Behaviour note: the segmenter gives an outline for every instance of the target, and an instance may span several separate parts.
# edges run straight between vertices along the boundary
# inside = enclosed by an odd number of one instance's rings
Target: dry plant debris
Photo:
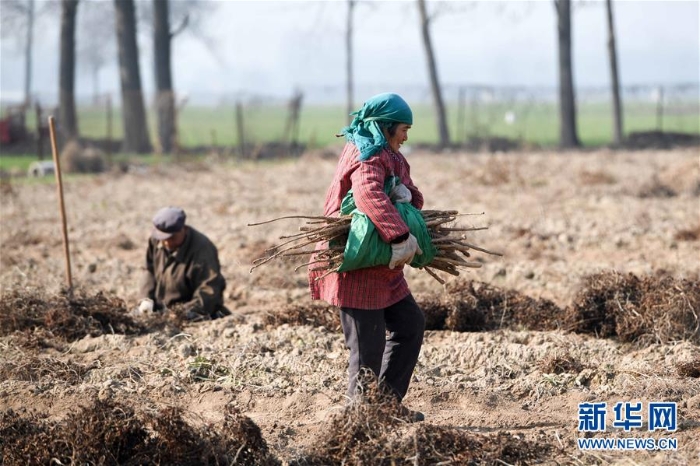
[[[57,337],[69,342],[75,341],[89,335],[93,336],[116,333],[125,334],[140,334],[144,329],[127,314],[124,301],[119,298],[107,296],[101,292],[90,296],[78,290],[72,297],[65,292],[52,296],[46,296],[42,291],[16,289],[0,295],[0,337],[15,332],[31,331],[37,328],[44,328]]]
[[[280,308],[275,308],[275,311],[271,312],[265,314],[263,319],[265,324],[269,326],[274,327],[284,324],[295,325],[309,325],[315,327],[323,327],[331,331],[339,331],[341,327],[337,308],[324,303],[316,302],[302,303],[296,303],[290,304]]]
[[[334,416],[322,435],[311,447],[309,451],[290,461],[290,466],[381,465],[391,466],[406,464],[426,466],[440,464],[532,464],[549,455],[554,447],[542,442],[530,442],[509,433],[501,432],[495,435],[474,434],[455,428],[423,424],[401,436],[399,427],[408,421],[397,414],[397,400],[384,392],[372,377],[366,373],[360,375],[359,385],[361,392],[357,401],[346,407],[344,411]]]
[[[685,229],[681,229],[674,234],[674,239],[678,241],[696,241],[700,240],[700,224],[693,227]]]
[[[545,374],[558,374],[569,373],[578,374],[585,368],[576,357],[569,354],[564,355],[551,355],[541,360],[539,364],[541,372]]]
[[[60,381],[61,383],[74,385],[82,382],[89,371],[95,367],[75,363],[71,361],[63,361],[54,357],[45,357],[37,355],[23,355],[15,361],[6,361],[0,368],[0,379],[8,380],[39,381],[45,380],[50,381]]]
[[[446,293],[428,293],[416,296],[417,302],[424,313],[426,322],[425,330],[449,330],[461,332],[485,331],[503,328],[537,330],[555,330],[563,327],[563,311],[551,301],[542,299],[535,299],[513,290],[504,290],[482,282],[464,281],[449,284]],[[264,320],[265,324],[272,327],[284,324],[295,325],[308,325],[325,328],[332,331],[339,331],[341,327],[337,308],[324,303],[309,302],[305,303],[294,303],[279,307],[265,315]]]
[[[637,194],[639,198],[668,198],[675,197],[679,194],[674,189],[661,181],[655,174],[651,180],[640,188]]]
[[[555,330],[563,327],[563,311],[553,302],[543,299],[535,299],[513,290],[506,290],[481,282],[471,280],[454,282],[446,286],[447,293],[419,295],[417,300],[426,317],[426,330],[449,330],[461,332],[484,331],[506,328],[512,329],[545,330]]]
[[[503,328],[538,330],[555,330],[561,328],[563,323],[562,310],[554,303],[545,299],[535,299],[514,290],[505,290],[479,281],[458,281],[450,284],[447,288],[451,306],[445,322],[447,330],[468,331],[477,325],[476,330],[491,330]]]
[[[257,425],[234,408],[227,407],[223,426],[217,430],[212,426],[194,427],[186,422],[181,411],[175,408],[168,408],[155,414],[138,415],[130,406],[112,402],[94,401],[90,405],[70,414],[61,420],[51,420],[46,417],[32,414],[22,416],[11,410],[0,413],[0,462],[5,465],[46,464],[89,464],[112,465],[168,464],[189,465],[252,465],[273,466],[281,464],[270,453]]]
[[[588,276],[584,280],[584,285],[574,299],[573,305],[567,311],[568,328],[578,333],[588,333],[603,337],[617,336],[621,341],[642,343],[651,341],[662,343],[685,340],[696,344],[700,343],[700,283],[696,280],[680,279],[664,276],[647,276],[640,279],[633,274],[623,274],[613,271],[608,271]]]
[[[52,347],[61,348],[62,344],[76,341],[88,336],[94,337],[107,334],[139,335],[157,331],[175,335],[186,322],[184,306],[171,306],[168,313],[155,313],[146,319],[133,318],[127,311],[126,305],[122,299],[99,292],[93,295],[78,289],[72,294],[63,291],[55,295],[48,295],[41,290],[27,289],[15,289],[0,295],[0,337],[14,334],[22,339],[21,346],[28,347]]]
[[[633,274],[622,274],[615,271],[608,271],[586,277],[571,306],[565,309],[546,299],[536,299],[513,290],[505,290],[479,281],[457,281],[446,285],[447,293],[429,293],[415,296],[426,318],[426,330],[449,330],[461,332],[485,331],[499,329],[530,330],[542,331],[561,330],[592,334],[604,338],[617,337],[626,342],[668,342],[686,340],[696,343],[700,342],[700,285],[698,281],[659,276],[638,277]],[[312,302],[305,304],[289,304],[265,316],[265,323],[270,326],[285,324],[321,326],[334,331],[340,328],[339,319],[332,306]]]
[[[613,184],[617,182],[616,178],[612,175],[606,172],[601,170],[593,171],[588,170],[584,170],[579,173],[579,180],[582,185],[606,185]]]
[[[283,242],[267,249],[262,256],[254,260],[251,272],[256,268],[275,259],[295,257],[306,258],[295,270],[308,265],[312,269],[333,273],[343,263],[344,245],[350,229],[352,214],[338,217],[312,216],[286,216],[259,223],[248,224],[248,226],[256,226],[284,219],[306,219],[306,225],[299,228],[300,233],[280,237]],[[481,262],[468,260],[474,251],[499,256],[503,254],[488,250],[468,242],[464,232],[487,229],[479,227],[463,227],[451,226],[461,214],[456,211],[424,210],[420,212],[425,222],[433,244],[438,252],[431,263],[423,269],[442,284],[446,283],[436,274],[436,270],[459,276],[459,267],[474,268],[481,268]],[[329,246],[324,249],[306,249],[314,246],[320,242],[326,242]],[[313,255],[314,259],[309,263],[309,258]]]
[[[688,362],[683,362],[676,365],[676,369],[678,374],[683,377],[700,378],[700,359],[696,359]]]

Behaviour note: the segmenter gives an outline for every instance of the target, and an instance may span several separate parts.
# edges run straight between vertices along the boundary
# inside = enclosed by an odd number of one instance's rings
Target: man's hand
[[[142,313],[146,313],[150,312],[154,310],[154,302],[152,299],[148,298],[144,298],[139,301],[138,310]]]
[[[410,203],[412,200],[412,196],[411,192],[405,185],[400,183],[393,188],[390,192],[389,196],[391,201],[395,203]]]
[[[130,311],[130,315],[135,317],[145,315],[151,313],[154,309],[154,301],[149,298],[144,298],[139,301],[138,305],[134,309]]]
[[[422,255],[423,251],[419,247],[417,240],[413,235],[409,233],[409,237],[404,241],[396,244],[391,244],[392,252],[389,268],[393,269],[397,266],[403,267],[403,265],[408,264],[413,260],[415,254]]]

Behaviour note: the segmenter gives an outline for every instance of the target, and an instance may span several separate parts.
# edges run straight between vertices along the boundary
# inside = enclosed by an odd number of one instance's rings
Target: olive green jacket
[[[150,238],[146,255],[146,267],[140,295],[154,300],[156,310],[182,302],[186,311],[213,317],[223,306],[223,292],[226,286],[226,282],[220,271],[220,266],[217,249],[207,237],[195,229],[188,226],[187,235],[183,244],[174,252],[167,251],[160,241]]]

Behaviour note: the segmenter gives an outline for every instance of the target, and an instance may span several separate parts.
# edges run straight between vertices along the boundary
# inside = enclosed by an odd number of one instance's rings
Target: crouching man
[[[162,311],[173,305],[178,304],[185,310],[185,318],[193,321],[214,319],[231,314],[223,303],[223,294],[226,282],[220,271],[220,266],[217,248],[206,236],[192,227],[185,224],[186,213],[180,207],[164,207],[157,212],[153,219],[153,229],[148,244],[146,256],[146,267],[141,290],[141,300],[138,307],[138,312],[145,313],[151,310]]]

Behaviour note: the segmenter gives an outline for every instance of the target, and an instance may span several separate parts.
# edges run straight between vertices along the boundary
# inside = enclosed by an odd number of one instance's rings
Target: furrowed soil
[[[467,233],[469,242],[504,254],[500,257],[473,252],[482,268],[463,270],[458,278],[443,274],[444,287],[422,270],[404,269],[412,291],[427,312],[445,312],[427,333],[405,404],[426,414],[423,424],[394,423],[377,435],[389,460],[376,455],[377,464],[590,464],[694,465],[700,463],[700,350],[698,284],[700,277],[700,160],[697,148],[662,151],[533,152],[498,154],[437,154],[415,151],[407,154],[415,183],[425,195],[425,209],[459,210],[459,226],[488,228]],[[296,160],[243,162],[214,159],[195,164],[170,164],[74,179],[64,185],[73,280],[79,296],[71,301],[62,294],[66,274],[55,184],[3,183],[0,242],[0,365],[0,427],[5,464],[23,464],[17,459],[20,432],[9,413],[58,426],[78,421],[84,409],[117,405],[119,413],[132,413],[153,431],[194,435],[182,425],[201,430],[212,446],[240,415],[257,425],[270,453],[265,458],[235,447],[227,460],[241,464],[334,464],[324,447],[344,412],[347,357],[334,309],[310,301],[303,261],[276,260],[250,271],[252,261],[303,225],[303,220],[289,219],[258,226],[247,225],[288,215],[319,215],[336,159],[307,153]],[[227,286],[225,298],[233,316],[199,324],[142,318],[120,320],[137,302],[152,214],[166,204],[184,207],[189,222],[217,244]],[[647,430],[647,425],[627,431],[612,427],[615,402],[677,402],[677,431]],[[677,439],[677,450],[621,452],[579,450],[578,437]],[[608,402],[606,432],[579,433],[579,402]],[[456,313],[470,302],[484,302],[479,290],[502,296],[480,311],[484,327],[459,327]],[[341,451],[349,464],[373,464],[366,453],[349,447]],[[601,323],[587,326],[599,303]],[[86,458],[94,464],[119,464],[118,460]],[[153,420],[169,408],[166,427]],[[49,430],[48,439],[72,430]],[[245,423],[237,432],[253,432],[255,427]],[[376,447],[370,434],[360,446]],[[89,317],[71,321],[76,309]]]

